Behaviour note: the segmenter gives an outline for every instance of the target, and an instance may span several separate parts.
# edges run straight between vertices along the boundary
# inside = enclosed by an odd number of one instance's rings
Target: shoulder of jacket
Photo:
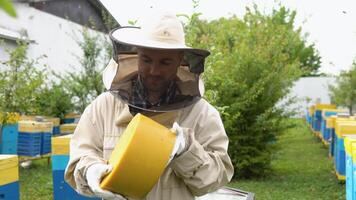
[[[206,99],[202,98],[200,100],[193,105],[193,109],[205,111],[205,112],[207,111],[211,112],[218,113],[217,109],[209,103]]]
[[[189,107],[185,109],[188,109],[183,113],[187,113],[189,115],[193,115],[197,117],[201,115],[205,116],[220,115],[216,108],[209,103],[208,101],[203,98],[201,98],[201,99]]]

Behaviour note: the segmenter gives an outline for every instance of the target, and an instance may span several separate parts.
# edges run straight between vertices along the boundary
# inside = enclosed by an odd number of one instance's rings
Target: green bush
[[[47,71],[45,67],[40,65],[38,61],[42,58],[33,59],[29,59],[26,54],[27,54],[28,45],[27,43],[18,41],[15,49],[6,51],[9,53],[10,58],[6,61],[2,61],[2,68],[0,71],[0,110],[7,112],[16,112],[26,114],[38,114],[38,107],[36,103],[37,101],[36,97],[39,95],[44,88],[47,77]]]
[[[356,60],[355,60],[352,65],[351,69],[347,71],[342,71],[339,76],[338,76],[336,81],[337,85],[329,85],[329,90],[332,102],[340,106],[348,108],[350,116],[351,115],[355,112],[353,112],[356,105]]]
[[[223,18],[209,22],[199,20],[199,14],[193,14],[187,26],[187,41],[193,46],[209,49],[212,54],[207,59],[204,77],[206,88],[205,97],[220,110],[226,130],[230,140],[229,153],[235,168],[235,177],[251,177],[262,176],[268,173],[275,146],[276,137],[290,126],[282,120],[292,114],[285,111],[283,105],[276,106],[286,95],[295,80],[307,71],[314,73],[319,66],[306,70],[304,61],[310,59],[309,63],[317,63],[320,58],[315,51],[306,50],[314,46],[305,46],[305,39],[301,36],[300,29],[294,29],[294,20],[296,13],[290,11],[283,7],[273,11],[271,15],[261,14],[256,7],[252,10],[247,8],[247,12],[243,19],[232,17],[228,19]]]

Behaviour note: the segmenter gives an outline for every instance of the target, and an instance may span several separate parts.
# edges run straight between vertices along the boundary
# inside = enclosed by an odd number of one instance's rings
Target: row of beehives
[[[356,116],[350,116],[343,111],[336,109],[336,105],[326,104],[317,104],[308,108],[306,115],[306,120],[312,131],[323,143],[329,150],[329,157],[333,160],[335,173],[338,180],[342,182],[346,181],[346,200],[356,200]]]
[[[80,195],[73,189],[64,181],[64,172],[66,167],[69,160],[69,145],[72,134],[62,136],[52,137],[51,142],[52,153],[51,154],[52,177],[53,183],[53,200],[85,200],[94,199]],[[19,200],[19,181],[18,183],[19,175],[19,160],[17,155],[0,155],[0,199],[5,200]]]
[[[47,154],[51,152],[51,137],[56,136],[73,133],[76,127],[76,120],[79,119],[79,115],[68,115],[63,119],[64,124],[60,124],[60,118],[54,118],[35,116],[23,116],[19,117],[19,121],[15,121],[11,124],[6,124],[1,127],[0,136],[0,154],[16,154],[22,156],[30,156],[30,157]]]

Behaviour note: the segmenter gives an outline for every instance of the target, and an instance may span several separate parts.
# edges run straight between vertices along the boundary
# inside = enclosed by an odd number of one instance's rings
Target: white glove
[[[176,132],[176,139],[174,147],[172,152],[168,163],[170,163],[172,159],[176,156],[180,155],[185,150],[187,143],[186,145],[186,140],[184,135],[183,130],[178,124],[177,122],[174,122],[173,127],[171,129],[175,134]]]
[[[87,170],[86,175],[87,182],[94,195],[101,198],[111,200],[125,200],[127,199],[119,194],[113,193],[109,191],[101,189],[100,184],[101,180],[104,176],[112,171],[112,167],[113,166],[100,163],[99,163],[91,165]]]

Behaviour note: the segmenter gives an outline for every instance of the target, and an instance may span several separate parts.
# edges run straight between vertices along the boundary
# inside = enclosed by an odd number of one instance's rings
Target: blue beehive
[[[336,121],[335,131],[336,135],[336,141],[335,152],[334,157],[336,174],[339,180],[345,180],[345,162],[346,164],[345,157],[345,151],[344,138],[345,136],[352,137],[356,138],[356,122],[350,121]]]
[[[321,132],[320,134],[321,129],[322,115],[322,110],[325,109],[336,109],[336,105],[328,104],[316,104],[313,118],[313,124],[312,126],[314,131],[317,136],[321,137]]]
[[[51,160],[52,164],[53,186],[53,192],[54,200],[101,200],[98,198],[91,198],[83,196],[79,194],[68,184],[64,180],[64,172],[69,160],[69,142],[72,135],[65,135],[67,136],[53,137],[52,140],[52,153]]]
[[[51,140],[53,128],[53,122],[40,122],[39,125],[40,125],[42,134],[41,135],[41,151],[40,153],[41,155],[50,153],[51,151]]]
[[[59,135],[60,133],[60,128],[59,130],[60,122],[60,118],[50,117],[46,117],[45,116],[44,121],[48,122],[52,122],[52,135]]]
[[[9,125],[4,125],[2,128],[1,140],[1,144],[0,153],[3,154],[17,154],[17,150],[18,134],[18,125],[16,124],[13,124]]]
[[[344,142],[346,155],[345,159],[346,181],[346,199],[349,200],[353,200],[353,181],[353,166],[352,153],[355,149],[356,151],[356,137],[353,138],[348,136],[344,138]]]
[[[33,121],[20,121],[18,122],[19,126],[18,147],[18,155],[27,156],[36,156],[41,154],[41,147],[42,133],[41,128],[39,124],[39,122]]]
[[[323,109],[322,112],[322,116],[321,129],[321,133],[322,139],[325,143],[329,143],[330,139],[330,134],[327,125],[327,118],[331,117],[332,116],[337,114],[338,110],[332,109]]]

